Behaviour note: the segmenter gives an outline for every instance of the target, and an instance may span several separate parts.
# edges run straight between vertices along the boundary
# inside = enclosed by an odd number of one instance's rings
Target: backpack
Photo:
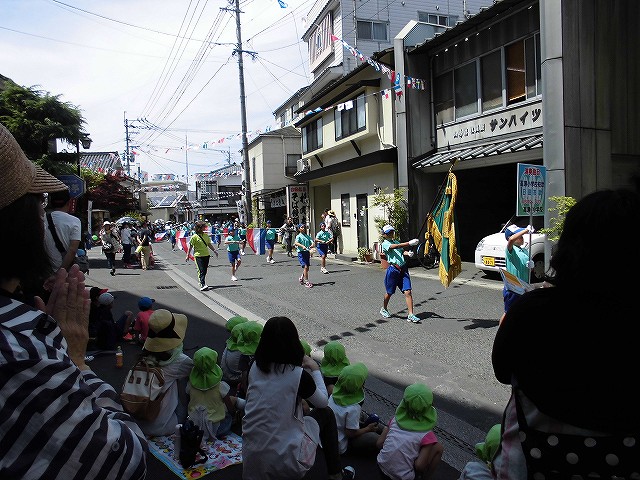
[[[125,379],[120,397],[124,410],[136,419],[141,420],[151,421],[155,420],[159,413],[163,397],[166,392],[162,391],[165,383],[163,373],[161,367],[148,364],[144,359],[138,361],[129,372]]]
[[[180,463],[184,469],[189,468],[196,464],[207,462],[207,453],[201,448],[201,444],[204,432],[196,425],[188,417],[184,424],[180,425],[180,444],[179,457]],[[198,453],[203,457],[199,460],[195,460]]]

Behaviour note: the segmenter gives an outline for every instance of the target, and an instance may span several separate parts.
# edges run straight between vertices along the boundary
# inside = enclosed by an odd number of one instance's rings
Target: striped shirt
[[[112,387],[98,378],[91,370],[79,371],[67,354],[67,344],[55,320],[43,313],[23,303],[0,295],[0,478],[43,479],[141,479],[146,477],[147,443],[140,429],[129,415],[123,412],[118,396]]]

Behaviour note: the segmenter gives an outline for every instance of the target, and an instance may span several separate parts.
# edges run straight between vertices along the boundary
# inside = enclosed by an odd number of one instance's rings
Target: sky
[[[137,154],[130,167],[132,176],[140,169],[149,173],[176,174],[183,180],[188,172],[191,185],[195,173],[207,172],[225,166],[230,156],[232,162],[241,163],[242,133],[238,57],[232,54],[238,45],[233,0],[0,0],[0,73],[20,85],[46,92],[80,108],[86,123],[84,127],[93,142],[88,152],[125,152],[125,118],[130,126],[130,145]],[[311,83],[306,44],[301,39],[307,27],[306,18],[314,0],[240,0],[242,45],[243,54],[248,142],[259,132],[275,126],[273,112],[299,89]]]

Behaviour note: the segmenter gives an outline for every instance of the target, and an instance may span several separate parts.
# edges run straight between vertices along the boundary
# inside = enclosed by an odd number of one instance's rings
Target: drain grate
[[[156,289],[176,289],[179,287],[176,285],[162,285],[160,286],[156,286]]]

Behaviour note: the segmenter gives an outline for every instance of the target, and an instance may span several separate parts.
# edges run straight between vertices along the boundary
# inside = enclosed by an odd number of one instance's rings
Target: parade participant
[[[391,225],[385,225],[382,229],[382,233],[384,240],[382,246],[382,253],[386,255],[387,260],[389,264],[387,268],[384,281],[386,292],[383,299],[383,304],[379,314],[386,318],[390,318],[391,315],[387,308],[390,299],[396,289],[400,289],[404,294],[408,312],[407,321],[413,323],[421,323],[420,318],[415,315],[413,311],[413,301],[411,287],[411,281],[407,265],[406,266],[405,256],[412,256],[413,251],[404,251],[403,249],[417,245],[420,241],[416,239],[401,243],[394,238],[395,230]]]
[[[197,269],[197,273],[200,286],[200,291],[207,291],[210,287],[206,283],[206,276],[210,260],[209,249],[218,257],[217,251],[213,245],[208,234],[204,233],[204,229],[206,225],[204,221],[196,221],[194,227],[194,233],[189,240],[189,245],[185,260],[188,261],[192,251],[194,252],[194,258]]]
[[[529,250],[523,246],[525,242],[524,235],[528,233],[534,233],[533,227],[520,228],[515,225],[511,225],[505,229],[505,237],[508,243],[505,252],[505,258],[506,270],[510,273],[514,275],[520,280],[529,283],[529,273],[531,268],[533,268],[533,261],[529,260]],[[520,295],[510,290],[504,285],[503,290],[504,312],[500,320],[500,324],[504,319],[504,317],[509,308]]]
[[[296,327],[288,317],[272,317],[265,324],[255,355],[255,361],[250,369],[242,432],[243,480],[288,479],[302,479],[315,463],[317,446],[321,441],[329,479],[353,479],[356,473],[351,467],[342,469],[334,414],[328,406],[328,398],[317,363],[304,353]],[[304,415],[302,399],[306,399],[316,407]]]
[[[228,234],[224,242],[227,247],[228,259],[230,263],[231,267],[231,280],[236,281],[238,280],[236,276],[237,270],[242,262],[240,256],[240,245],[242,241],[238,235],[234,227],[228,227]]]
[[[135,421],[123,411],[113,387],[98,378],[85,361],[88,333],[89,300],[84,275],[75,264],[67,272],[61,267],[50,281],[50,297],[46,304],[37,296],[34,300],[35,307],[27,303],[21,288],[41,283],[51,273],[49,258],[44,246],[44,193],[68,189],[64,184],[28,160],[15,139],[5,127],[0,124],[0,167],[3,172],[0,193],[0,228],[2,232],[9,232],[21,225],[21,246],[29,255],[15,255],[16,238],[11,235],[0,235],[0,376],[3,380],[0,389],[0,402],[4,417],[0,426],[0,438],[4,446],[0,461],[1,478],[29,479],[42,478],[107,478],[113,475],[114,465],[119,465],[118,478],[126,480],[145,478],[147,443]]]
[[[240,223],[238,229],[238,235],[241,241],[240,246],[240,253],[243,257],[245,255],[246,241],[246,235],[247,231],[245,223]]]
[[[298,255],[298,260],[303,270],[299,280],[300,284],[308,288],[312,288],[313,284],[308,280],[310,264],[310,251],[314,244],[313,240],[306,232],[306,225],[302,223],[298,225],[299,232],[294,241],[294,246],[296,246]]]
[[[384,475],[395,480],[412,480],[416,478],[427,479],[431,478],[441,459],[443,451],[443,447],[433,431],[437,421],[437,413],[433,405],[433,393],[425,384],[415,383],[406,387],[401,401],[396,410],[395,415],[385,427],[377,442],[380,451],[377,457],[378,466]]]
[[[273,253],[277,235],[276,229],[272,228],[272,224],[271,220],[267,220],[266,223],[265,241],[265,245],[267,250],[267,262],[274,264],[275,262],[273,258]]]
[[[592,193],[579,200],[566,214],[562,232],[551,260],[547,281],[554,287],[535,289],[525,293],[510,307],[495,336],[492,354],[492,363],[497,380],[512,387],[512,392],[503,416],[501,447],[493,462],[494,477],[500,479],[546,477],[552,470],[558,470],[557,478],[570,478],[574,476],[606,478],[631,478],[638,469],[640,425],[640,414],[628,373],[638,367],[637,340],[640,336],[636,302],[638,279],[631,265],[637,264],[638,254],[634,248],[625,248],[625,264],[615,268],[615,274],[604,281],[594,282],[588,280],[593,274],[593,238],[585,232],[619,232],[619,240],[637,232],[640,224],[640,196],[635,192],[623,190],[604,190]],[[549,431],[559,441],[557,449],[549,450]],[[542,454],[538,458],[528,455],[533,447]],[[575,462],[563,461],[570,454]]]
[[[333,242],[333,238],[332,234],[329,230],[325,229],[326,225],[324,223],[320,223],[320,229],[316,236],[315,242],[318,253],[321,259],[321,272],[324,274],[328,274],[329,272],[326,268],[326,259],[329,249]]]
[[[121,251],[122,247],[117,236],[114,231],[112,222],[105,221],[100,236],[102,244],[102,250],[107,260],[107,264],[110,269],[110,274],[114,277],[116,272],[115,259],[116,253]]]

